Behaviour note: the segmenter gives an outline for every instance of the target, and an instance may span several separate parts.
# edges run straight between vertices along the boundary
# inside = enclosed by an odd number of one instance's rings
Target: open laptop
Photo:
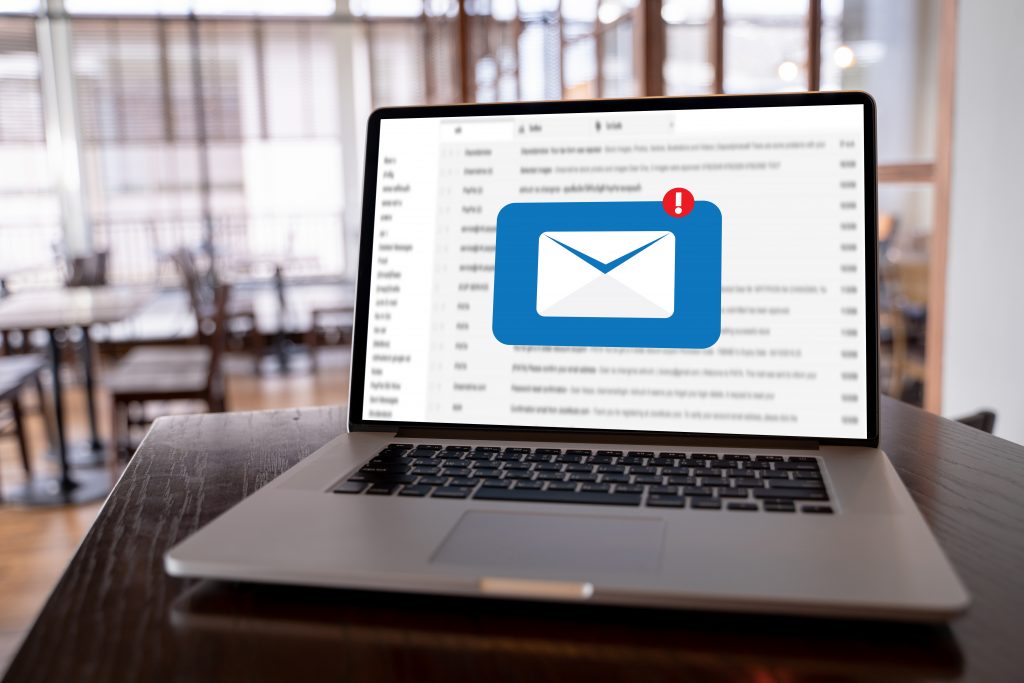
[[[862,92],[418,107],[378,110],[369,123],[347,432],[167,553],[166,570],[177,576],[443,594],[664,607],[923,620],[944,620],[966,609],[968,596],[884,453],[879,449],[875,109]]]

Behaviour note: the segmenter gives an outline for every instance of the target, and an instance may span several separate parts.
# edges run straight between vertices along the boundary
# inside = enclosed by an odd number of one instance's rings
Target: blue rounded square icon
[[[506,205],[498,214],[497,225],[492,329],[497,341],[510,345],[660,348],[708,348],[719,340],[721,328],[722,215],[711,202],[699,201],[688,215],[678,218],[667,215],[660,202],[515,203]]]

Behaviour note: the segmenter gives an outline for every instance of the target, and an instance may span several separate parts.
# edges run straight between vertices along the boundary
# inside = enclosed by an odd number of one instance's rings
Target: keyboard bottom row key
[[[475,500],[539,502],[605,505],[639,506],[641,499],[641,494],[632,494],[566,491],[559,490],[503,489],[486,489],[480,488],[474,496]]]

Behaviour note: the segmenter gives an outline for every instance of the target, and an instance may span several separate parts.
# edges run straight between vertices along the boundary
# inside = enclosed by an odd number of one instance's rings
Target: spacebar
[[[601,504],[636,506],[641,503],[641,494],[613,494],[594,492],[550,491],[546,490],[481,488],[473,497],[474,499],[487,500],[586,504],[603,505]]]

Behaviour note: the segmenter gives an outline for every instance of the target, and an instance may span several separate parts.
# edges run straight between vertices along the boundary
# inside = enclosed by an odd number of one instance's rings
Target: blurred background
[[[878,102],[882,391],[1013,440],[1024,441],[1019,302],[1024,235],[1016,209],[1022,95],[1006,87],[1005,73],[1021,60],[1022,5],[1009,0],[4,0],[0,2],[0,437],[0,487],[6,500],[43,507],[0,505],[0,619],[0,665],[96,512],[97,504],[52,508],[100,499],[153,418],[168,413],[345,403],[358,237],[365,120],[375,107],[432,103],[851,89],[867,90]]]
[[[952,29],[942,0],[518,0],[288,0],[5,0],[0,25],[0,270],[8,291],[62,284],[68,258],[105,254],[103,284],[175,287],[182,281],[171,257],[177,249],[189,249],[204,268],[255,292],[255,323],[267,342],[292,345],[312,329],[312,309],[333,299],[327,283],[349,287],[357,249],[364,120],[373,107],[428,103],[847,89],[866,89],[879,103],[880,201],[887,284],[885,305],[894,311],[884,339],[897,353],[884,369],[885,390],[920,405],[926,401],[930,237],[946,218],[935,189],[945,181],[936,162],[949,152],[950,132],[939,125],[952,75],[939,57]],[[156,338],[164,332],[137,325],[135,331],[113,330],[113,339]],[[275,309],[274,273],[292,307],[284,321]]]

